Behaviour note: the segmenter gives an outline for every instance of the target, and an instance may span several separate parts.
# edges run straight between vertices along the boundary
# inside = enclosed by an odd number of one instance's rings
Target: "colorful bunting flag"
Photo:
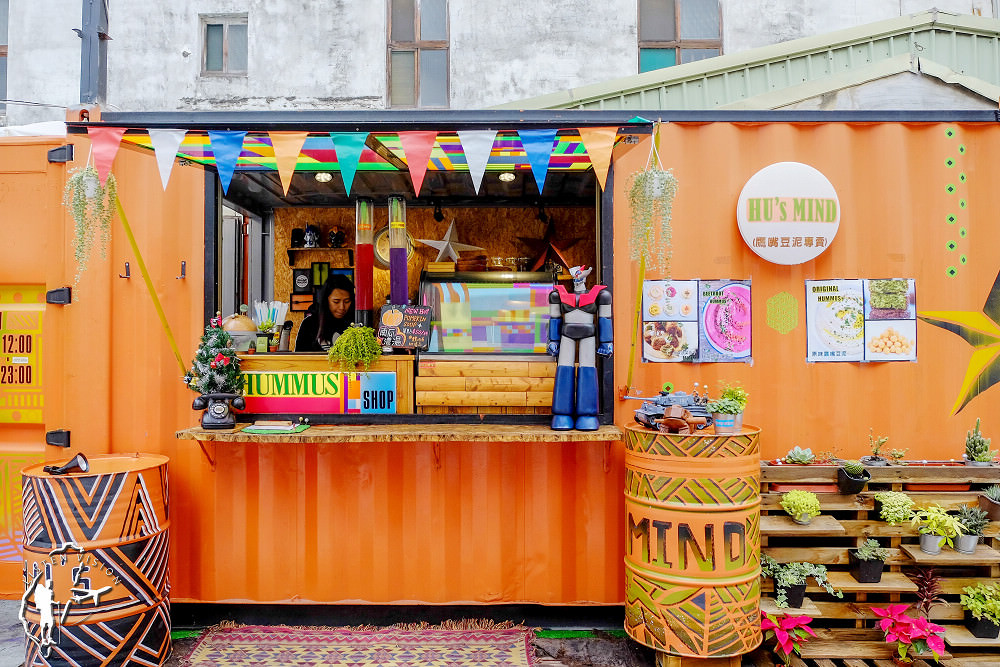
[[[299,154],[308,134],[307,132],[269,132],[277,168],[284,192],[287,195],[296,166]]]
[[[542,193],[552,151],[557,132],[555,129],[545,129],[543,130],[519,130],[518,134],[528,159],[540,194]]]
[[[95,167],[98,173],[100,183],[103,187],[111,170],[112,164],[120,146],[121,139],[127,128],[87,126],[88,136],[91,141]]]
[[[426,173],[428,162],[438,134],[434,131],[411,131],[398,133],[404,151],[414,190],[415,196],[419,197],[420,189]]]
[[[457,131],[477,195],[480,189],[481,184],[490,156],[497,132],[493,130],[469,130],[467,131]]]
[[[216,165],[224,194],[227,193],[236,165],[241,153],[246,131],[208,131],[210,146],[215,158]]]
[[[577,128],[589,156],[602,190],[606,189],[606,178],[610,166],[614,144],[618,131],[618,127],[591,127],[587,128]]]
[[[181,129],[149,129],[148,134],[154,150],[163,189],[166,190],[178,150],[187,132]]]
[[[362,132],[348,132],[344,133],[330,133],[336,153],[339,168],[343,180],[346,194],[350,195],[352,185],[360,158],[367,139],[368,133]]]

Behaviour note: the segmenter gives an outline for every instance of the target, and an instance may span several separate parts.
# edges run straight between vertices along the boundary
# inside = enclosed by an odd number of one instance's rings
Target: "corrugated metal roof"
[[[930,11],[686,64],[501,105],[496,109],[772,109],[833,91],[908,71],[934,76],[948,83],[957,84],[994,101],[1000,99],[1000,20],[967,15],[957,15]]]

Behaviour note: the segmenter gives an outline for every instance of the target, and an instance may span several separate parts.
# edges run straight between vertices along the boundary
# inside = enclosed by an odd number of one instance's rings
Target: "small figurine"
[[[320,229],[315,225],[307,225],[304,234],[304,243],[303,247],[308,248],[314,248],[319,247],[320,237]]]
[[[334,248],[342,248],[346,240],[346,236],[339,226],[334,226],[329,232],[329,247]]]
[[[596,285],[588,291],[585,286],[586,279],[593,270],[582,265],[573,267],[569,270],[575,288],[571,294],[563,286],[557,285],[549,294],[550,312],[547,352],[558,359],[553,393],[551,429],[556,430],[579,430],[590,431],[598,429],[599,396],[595,356],[610,357],[612,353],[612,294],[606,286]],[[574,378],[574,367],[578,360],[579,368]]]

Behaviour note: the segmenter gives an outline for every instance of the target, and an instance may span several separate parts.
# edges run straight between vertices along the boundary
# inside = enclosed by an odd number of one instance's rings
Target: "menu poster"
[[[912,361],[916,359],[916,326],[915,287],[913,279],[852,279],[846,280],[806,281],[807,361],[814,362],[841,361]]]
[[[716,280],[709,281],[689,280],[661,281],[644,281],[642,295],[642,360],[650,362],[718,362],[749,361],[751,345],[750,314],[750,281]]]
[[[915,283],[914,279],[871,279],[864,282],[865,318],[865,357],[867,361],[916,361],[916,314]]]
[[[42,423],[43,394],[42,373],[42,330],[45,305],[45,287],[40,285],[2,285],[0,289],[0,423]]]
[[[378,325],[377,335],[384,345],[396,348],[417,349],[426,349],[430,338],[431,307],[414,305],[387,305],[382,307]]]
[[[750,281],[714,280],[699,281],[700,345],[699,361],[710,362],[749,361],[751,354],[752,326]]]

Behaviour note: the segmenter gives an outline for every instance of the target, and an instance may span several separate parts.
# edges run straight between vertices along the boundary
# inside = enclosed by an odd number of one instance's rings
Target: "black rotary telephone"
[[[226,429],[235,427],[235,417],[231,408],[241,410],[245,408],[245,402],[242,396],[229,393],[210,393],[201,395],[195,398],[192,405],[193,409],[205,409],[200,422],[203,429]]]

